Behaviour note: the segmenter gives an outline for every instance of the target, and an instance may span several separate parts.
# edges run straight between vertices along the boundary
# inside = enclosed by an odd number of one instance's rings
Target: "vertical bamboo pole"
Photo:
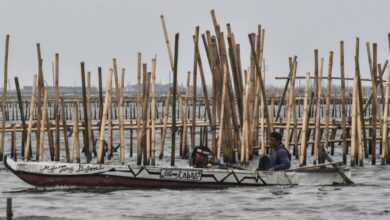
[[[80,163],[80,151],[79,138],[78,113],[78,102],[75,100],[73,103],[73,124],[72,143],[72,148],[70,152],[70,158],[69,156],[70,162],[74,162],[73,161],[74,152],[76,151],[76,159],[77,163]]]
[[[357,124],[356,129],[356,135],[357,141],[356,139],[357,145],[357,150],[355,158],[355,163],[359,163],[359,166],[363,167],[363,154],[362,135],[362,127],[360,119],[359,121],[360,114],[362,114],[359,107],[360,103],[359,99],[356,99],[357,103],[356,112],[356,120]]]
[[[89,145],[89,128],[88,124],[89,124],[87,100],[86,84],[85,77],[85,67],[84,62],[81,62],[81,69],[82,89],[83,102],[84,122],[84,145],[84,149],[86,153],[87,159],[87,163],[90,163],[91,159],[91,147],[93,147]]]
[[[183,129],[182,133],[183,133],[182,145],[183,153],[184,156],[190,156],[191,151],[188,151],[188,146],[187,140],[188,142],[187,133],[187,123],[188,113],[187,109],[188,99],[190,87],[190,76],[191,74],[189,70],[187,74],[186,90],[183,107],[184,110],[183,111],[182,117]],[[194,64],[197,65],[197,64],[198,63]]]
[[[42,117],[41,98],[42,100],[42,90],[44,86],[43,71],[43,66],[42,68],[43,62],[41,55],[40,45],[41,44],[37,43],[38,64],[38,79],[37,84],[38,82],[37,89],[37,121],[40,122]],[[37,141],[36,146],[36,160],[38,160],[39,152],[39,148],[38,150],[40,143],[39,145],[40,137],[40,123],[37,123],[36,138]]]
[[[193,150],[195,147],[195,140],[196,120],[196,99],[197,75],[197,57],[198,49],[197,51],[198,46],[199,32],[199,27],[198,25],[195,29],[194,42],[194,53],[193,80],[192,100],[192,120],[191,139],[191,145]]]
[[[112,125],[112,115],[113,117],[112,110],[113,107],[112,102],[112,84],[111,86],[111,90],[108,98],[108,102],[107,119],[107,131],[108,135],[107,140],[107,158],[110,159],[112,158],[114,149],[113,148],[113,143],[112,136],[113,132]]]
[[[156,58],[155,58],[153,59],[152,60],[152,107],[151,112],[152,110],[151,125],[152,125],[151,132],[151,165],[154,166],[155,164],[155,132],[156,114],[156,93],[155,89],[156,77]]]
[[[39,143],[40,143],[39,150],[39,154],[38,158],[40,162],[41,161],[43,160],[43,151],[45,139],[44,141],[45,132],[46,122],[47,116],[46,118],[47,110],[47,106],[48,90],[49,89],[45,88],[44,93],[43,114],[43,115],[42,119],[40,123],[41,123],[40,139]]]
[[[161,141],[160,146],[160,150],[159,159],[162,159],[164,154],[165,141],[166,137],[166,131],[168,123],[169,110],[170,98],[172,94],[172,88],[170,88],[167,95],[165,103],[164,118],[164,125],[163,125]]]
[[[60,144],[60,120],[59,101],[59,55],[57,52],[55,55],[55,63],[54,80],[55,88],[54,93],[55,98],[54,103],[55,125],[55,144],[54,155],[55,155],[59,154]]]
[[[102,79],[102,68],[100,67],[98,67],[98,73],[99,89],[99,120],[101,121],[103,114],[103,96]]]
[[[14,158],[15,161],[17,161],[17,156],[16,139],[16,125],[14,122],[12,125],[11,145],[11,157]]]
[[[173,94],[172,113],[172,138],[171,161],[171,166],[174,166],[175,162],[175,147],[176,119],[176,99],[177,79],[177,67],[178,61],[179,33],[176,33],[175,38],[175,49],[173,75]],[[194,86],[196,86],[195,83]]]
[[[329,141],[329,125],[330,109],[330,105],[331,99],[330,101],[331,91],[331,82],[332,76],[333,58],[333,52],[332,50],[329,54],[328,72],[327,85],[326,103],[325,120],[325,129],[324,133],[325,137],[325,144],[326,149],[328,149]]]
[[[137,117],[136,121],[137,125],[137,165],[140,165],[142,161],[142,151],[141,146],[139,142],[141,133],[141,124],[142,110],[141,91],[141,53],[138,53],[137,56]]]
[[[120,144],[120,163],[124,165],[125,159],[124,157],[125,153],[124,132],[124,123],[123,104],[123,97],[125,74],[125,70],[123,67],[121,74],[121,85],[118,92],[119,96],[118,104],[119,108],[119,126]]]
[[[150,84],[151,72],[147,72],[146,74],[145,83],[144,90],[145,88],[145,94],[143,104],[143,118],[142,123],[141,134],[139,138],[139,142],[142,143],[141,146],[143,151],[144,165],[148,165],[150,157],[149,158],[150,153],[150,149],[147,148],[146,143],[146,133],[149,126],[148,125],[148,116],[149,104]]]
[[[344,58],[344,43],[342,40],[340,43],[340,65],[341,85],[341,107],[342,131],[342,151],[343,157],[342,155],[343,164],[346,164],[347,159],[346,156],[347,151],[346,134],[346,116],[347,118],[346,111],[346,107],[345,88],[345,77]]]
[[[310,83],[310,73],[306,73],[305,86],[304,108],[302,127],[302,133],[301,137],[302,137],[301,143],[300,156],[300,166],[302,166],[306,165],[307,145],[307,140],[306,138],[308,126],[309,116],[309,107],[310,97],[309,93],[310,87],[309,81]]]
[[[4,68],[3,90],[2,103],[2,129],[0,145],[0,161],[4,160],[3,159],[4,150],[5,134],[5,126],[7,111],[6,105],[7,107],[7,91],[8,71],[8,61],[9,41],[9,36],[8,34],[6,35],[5,48]]]
[[[61,112],[62,124],[64,137],[64,141],[65,149],[67,150],[69,149],[68,138],[67,127],[66,120],[65,105],[64,98],[62,97],[60,97]],[[56,159],[54,160],[59,161],[60,159],[60,155],[58,154],[60,153],[56,154]]]
[[[109,100],[111,96],[112,82],[113,69],[110,68],[109,73],[109,77],[107,81],[105,99],[103,111],[103,114],[101,122],[100,135],[99,141],[98,154],[97,163],[104,163],[103,157],[104,145],[104,135],[106,120],[109,107],[110,108],[109,104]]]
[[[314,153],[313,164],[316,165],[318,160],[319,160],[319,154],[321,138],[320,136],[321,130],[321,119],[320,114],[321,106],[322,84],[323,66],[324,60],[325,59],[321,58],[320,65],[320,72],[318,76],[318,80],[317,85],[318,85],[317,90],[318,88],[317,94],[316,113],[317,117],[316,118],[315,140],[314,149]]]
[[[357,86],[357,77],[355,76],[353,83],[352,102],[352,124],[351,143],[350,162],[351,167],[355,166],[356,161],[355,160],[356,151],[357,145],[357,140],[356,136],[357,130],[356,128],[357,124],[357,120],[360,120],[357,118],[357,114],[356,114],[358,106],[357,105],[357,95],[356,93],[357,89],[356,84]]]
[[[96,155],[96,149],[92,127],[92,112],[91,93],[91,72],[87,72],[87,101],[88,119],[89,117],[88,124],[89,140],[89,146],[93,149],[91,149],[94,153],[95,157]]]
[[[31,137],[33,118],[35,100],[35,96],[37,84],[37,75],[34,75],[33,78],[32,94],[31,99],[29,117],[28,129],[26,142],[25,152],[24,154],[25,158],[26,161],[30,160],[30,149]]]

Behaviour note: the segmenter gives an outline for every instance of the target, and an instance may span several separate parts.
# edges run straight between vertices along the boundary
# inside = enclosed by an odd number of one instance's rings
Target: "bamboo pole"
[[[151,125],[151,161],[150,161],[152,166],[155,166],[155,134],[156,114],[156,93],[155,89],[156,79],[156,56],[153,60],[152,58],[152,68],[151,72],[152,76],[152,103],[151,112],[152,110]]]
[[[333,63],[333,52],[332,50],[329,54],[328,72],[327,85],[326,102],[325,121],[325,128],[324,132],[325,138],[325,148],[328,149],[328,148],[329,142],[328,144],[329,136],[329,124],[330,112],[330,108],[331,86],[331,82]]]
[[[225,66],[224,67],[223,88],[222,93],[222,100],[220,112],[221,112],[219,131],[219,135],[217,149],[217,156],[221,155],[221,151],[223,142],[223,135],[225,120],[225,107],[227,88],[228,84],[227,73]],[[243,162],[247,162],[246,159],[245,161],[241,161]]]
[[[110,159],[112,158],[114,149],[113,148],[113,141],[112,136],[113,132],[112,125],[112,115],[113,117],[112,110],[112,84],[111,86],[111,90],[108,99],[108,103],[107,120],[107,134],[108,132],[107,139],[107,158]]]
[[[313,164],[316,165],[319,159],[319,155],[321,136],[320,138],[321,129],[320,127],[321,123],[321,119],[320,115],[321,105],[322,87],[322,83],[323,67],[324,60],[325,59],[321,58],[320,63],[320,72],[318,76],[318,80],[317,85],[318,85],[317,90],[318,88],[317,95],[316,112],[317,118],[316,116],[316,121],[315,138],[314,151]]]
[[[340,43],[340,66],[341,86],[341,107],[342,131],[342,140],[343,138],[342,145],[342,151],[343,157],[342,155],[343,164],[346,164],[347,158],[346,159],[347,150],[346,135],[347,137],[346,128],[346,117],[347,117],[346,113],[346,109],[345,90],[345,77],[344,58],[344,43],[342,40]]]
[[[107,81],[106,89],[105,100],[103,110],[103,114],[101,122],[100,135],[99,141],[98,154],[97,163],[101,164],[104,163],[103,157],[104,145],[104,135],[106,120],[109,107],[110,108],[109,104],[109,100],[111,96],[112,82],[113,69],[110,68],[109,73],[109,77]]]
[[[356,120],[357,124],[356,129],[357,141],[357,154],[355,158],[355,163],[358,163],[361,168],[363,165],[363,154],[362,137],[362,125],[360,119],[359,121],[360,114],[362,114],[359,107],[356,107]],[[359,106],[360,105],[359,100],[358,98],[357,101],[357,106]]]
[[[11,157],[14,158],[15,161],[17,161],[17,156],[16,139],[16,125],[14,122],[12,125],[11,143]]]
[[[195,34],[193,38],[194,40],[194,55],[193,74],[193,81],[192,100],[192,120],[191,139],[191,144],[193,150],[195,147],[195,139],[196,119],[196,99],[197,93],[196,95],[197,79],[197,57],[198,49],[197,51],[198,46],[199,32],[199,27],[198,25],[195,29]]]
[[[10,37],[7,33],[5,43],[5,48],[4,67],[3,91],[2,102],[2,129],[0,145],[0,161],[4,160],[3,159],[4,150],[5,134],[4,130],[5,126],[7,111],[7,91],[8,71],[8,63],[9,43],[9,39]]]
[[[150,149],[147,148],[146,143],[146,134],[148,127],[148,119],[149,101],[151,72],[147,72],[146,74],[144,90],[145,90],[145,94],[143,102],[143,116],[142,123],[141,134],[139,138],[139,142],[142,143],[141,146],[143,150],[144,165],[148,165],[150,157],[149,158],[150,153]]]
[[[54,155],[59,155],[60,143],[60,130],[59,132],[60,122],[59,103],[59,55],[57,52],[55,55],[54,81],[54,85],[55,87],[54,94],[55,98],[54,103],[55,129],[56,127],[55,136]]]
[[[30,106],[29,119],[27,137],[25,151],[24,155],[26,161],[30,160],[30,149],[31,137],[33,118],[34,108],[35,100],[35,96],[37,84],[37,75],[34,75],[33,78],[33,84],[31,100]]]
[[[264,83],[261,74],[261,70],[258,62],[255,58],[255,63],[257,75],[258,78],[259,76],[259,82],[261,86],[261,92],[263,100],[267,100],[264,85],[263,87]],[[267,132],[268,134],[271,133],[270,121],[269,117],[268,108],[265,104],[263,111],[264,111],[264,117],[266,118],[267,126]],[[254,34],[248,34],[251,48],[251,50],[253,57],[256,57],[256,54],[254,46],[254,41],[252,37],[250,36]]]
[[[42,64],[43,66],[43,61],[41,55],[40,45],[41,44],[37,43],[38,67],[38,74],[37,99],[37,120],[38,122],[41,121],[42,117],[41,98],[42,100],[42,89],[44,89],[43,69]],[[39,149],[40,133],[40,123],[37,123],[36,140],[37,140],[36,147],[36,160],[38,160],[39,152],[38,147]]]
[[[136,121],[137,127],[137,164],[140,165],[142,161],[142,151],[141,146],[139,142],[141,133],[141,124],[142,110],[141,91],[141,53],[138,53],[137,56],[137,117]]]
[[[388,134],[388,123],[387,125],[388,120],[389,104],[390,84],[390,67],[388,67],[388,72],[387,79],[385,87],[386,87],[385,92],[385,96],[384,111],[383,118],[384,124],[383,122],[382,143],[383,145],[381,157],[381,164],[384,165],[386,164],[386,158],[388,158],[389,153]]]
[[[161,14],[161,19],[163,30],[164,35],[165,39],[168,52],[170,64],[171,64],[171,69],[174,70],[174,62],[172,54],[172,49],[171,51],[170,43],[167,30],[164,16],[162,15]]]
[[[61,111],[62,124],[63,128],[64,140],[65,150],[67,150],[69,149],[68,138],[67,128],[66,121],[65,107],[64,98],[62,97],[60,97]],[[56,161],[58,161],[60,160],[60,156],[58,152],[58,157],[56,153]]]
[[[77,163],[80,163],[80,149],[79,138],[78,113],[78,105],[79,105],[77,101],[74,101],[72,106],[73,106],[73,124],[72,143],[72,148],[69,155],[70,155],[69,157],[70,161],[68,162],[73,162],[73,157],[76,150],[76,159]]]
[[[49,89],[45,88],[44,93],[43,114],[44,116],[42,117],[41,124],[40,139],[39,144],[40,142],[39,151],[39,157],[38,155],[39,161],[42,161],[43,159],[43,152],[45,139],[44,141],[46,122],[47,117],[45,117],[47,113],[47,104],[48,90]]]
[[[173,94],[172,113],[172,138],[171,143],[172,141],[171,158],[171,166],[174,166],[175,162],[175,136],[176,130],[175,132],[176,126],[176,103],[177,75],[178,56],[179,44],[179,33],[176,33],[175,36],[175,49],[173,75]]]
[[[125,71],[125,70],[123,67],[121,74],[121,85],[118,92],[119,96],[119,105],[118,103],[119,109],[119,119],[120,133],[119,131],[120,139],[120,163],[123,164],[124,164],[125,160],[124,156],[125,154],[124,127],[124,123],[123,104],[123,99],[124,93],[123,95],[124,89]]]
[[[289,99],[287,107],[287,120],[285,141],[285,145],[287,149],[289,149],[290,135],[291,113],[292,115],[293,111],[292,109],[293,105],[293,102],[295,102],[294,98],[295,88],[295,78],[297,67],[297,62],[295,62],[290,70],[293,73],[289,74],[291,75],[290,88]]]
[[[356,76],[354,82],[353,80],[353,84],[352,101],[352,123],[351,142],[350,162],[350,166],[352,167],[355,166],[356,161],[355,160],[356,150],[357,146],[357,137],[356,139],[357,127],[356,129],[358,119],[356,114],[358,106],[357,105],[357,93],[356,95],[357,89],[357,78]]]
[[[301,137],[302,137],[300,153],[300,166],[304,166],[306,165],[307,145],[307,141],[306,137],[307,133],[309,118],[309,104],[310,100],[309,90],[310,84],[309,86],[310,78],[310,73],[306,73],[305,85],[305,89],[304,108],[303,116],[302,129],[302,133]]]
[[[89,131],[88,127],[89,121],[88,123],[89,118],[88,115],[87,96],[86,88],[85,73],[85,67],[84,62],[81,62],[81,73],[82,85],[82,89],[83,103],[82,101],[83,106],[84,120],[84,125],[86,128],[86,130],[84,132],[84,148],[87,158],[87,163],[90,163],[91,159],[91,147],[89,143]]]
[[[18,102],[20,113],[22,125],[23,130],[22,135],[22,143],[21,154],[23,158],[24,156],[25,149],[26,145],[27,133],[27,128],[25,116],[23,108],[22,96],[21,95],[19,83],[18,77],[16,77],[14,78],[15,82],[15,85],[17,93],[18,98]],[[29,145],[28,147],[30,147]],[[31,153],[31,150],[30,151]]]
[[[186,87],[186,91],[184,101],[182,118],[183,130],[182,132],[183,134],[182,142],[183,156],[190,156],[190,155],[192,151],[189,151],[188,149],[187,126],[188,111],[187,110],[188,98],[190,91],[190,78],[191,74],[189,70],[187,74]],[[194,64],[197,65],[197,64],[198,63]]]
[[[89,141],[89,145],[92,149],[90,150],[95,153],[94,154],[96,157],[96,148],[94,139],[93,130],[91,129],[92,125],[92,112],[91,93],[91,72],[88,71],[87,74],[87,104],[88,116],[89,120],[88,121],[88,125]]]
[[[202,62],[199,51],[199,49],[195,43],[195,46],[195,47],[197,51],[196,53],[197,55],[197,62],[199,66],[199,71],[201,79],[203,91],[203,94],[205,102],[205,106],[207,114],[210,124],[211,139],[212,147],[212,151],[215,152],[216,152],[216,131],[215,118],[212,114],[210,105],[209,100],[208,92],[207,91],[207,83],[206,85],[204,74]],[[213,95],[213,100],[215,100],[215,98]],[[213,108],[215,108],[215,105],[213,105]],[[195,38],[194,41],[195,42]]]
[[[166,136],[166,131],[168,123],[169,110],[170,98],[172,94],[172,88],[170,88],[167,95],[165,103],[164,120],[164,125],[163,125],[161,141],[160,146],[160,152],[159,157],[160,161],[163,157],[164,153],[165,142]]]

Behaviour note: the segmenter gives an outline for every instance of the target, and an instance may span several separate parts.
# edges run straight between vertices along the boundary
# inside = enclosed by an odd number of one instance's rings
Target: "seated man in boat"
[[[290,160],[291,156],[288,150],[282,143],[282,136],[280,133],[276,132],[272,132],[269,136],[268,141],[269,147],[273,149],[273,151],[269,159],[265,156],[264,156],[260,158],[259,169],[261,170],[276,171],[289,169],[291,165],[291,161]]]
[[[192,165],[197,168],[206,168],[209,162],[209,155],[211,155],[211,151],[208,147],[202,146],[197,146],[199,147],[195,147],[193,151],[191,156],[192,160]]]

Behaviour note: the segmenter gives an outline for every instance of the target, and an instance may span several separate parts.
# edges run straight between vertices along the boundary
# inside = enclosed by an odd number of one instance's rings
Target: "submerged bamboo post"
[[[6,35],[5,48],[4,68],[3,90],[2,103],[2,128],[0,146],[0,161],[4,160],[3,159],[4,148],[5,136],[5,126],[7,111],[7,92],[8,72],[8,61],[9,41],[9,36],[8,34]]]
[[[310,83],[309,85],[310,79],[310,73],[306,73],[305,86],[304,106],[303,118],[302,127],[302,133],[301,137],[302,137],[300,153],[300,159],[299,157],[300,162],[300,166],[304,166],[306,165],[307,145],[307,140],[306,138],[309,121],[309,106],[310,98],[309,91]]]
[[[80,152],[79,135],[78,116],[78,103],[75,99],[75,101],[73,101],[73,124],[72,143],[72,148],[69,155],[69,162],[73,162],[73,159],[74,153],[76,150],[76,159],[77,163],[80,163]]]
[[[27,134],[26,144],[24,156],[26,161],[30,160],[30,149],[31,137],[33,118],[35,99],[35,92],[37,85],[37,75],[34,75],[33,78],[32,94],[31,99],[29,115],[28,131]]]
[[[106,121],[109,105],[109,100],[111,96],[112,82],[113,69],[110,68],[109,73],[109,77],[107,81],[106,89],[105,100],[103,110],[103,114],[101,122],[100,135],[99,141],[98,154],[97,163],[104,163],[103,157],[104,143],[104,134]]]

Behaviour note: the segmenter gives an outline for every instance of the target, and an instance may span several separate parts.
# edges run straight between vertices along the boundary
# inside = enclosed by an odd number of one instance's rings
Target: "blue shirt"
[[[289,169],[291,165],[290,158],[289,160],[287,149],[281,144],[275,149],[270,158],[270,168],[274,168],[275,171]]]

